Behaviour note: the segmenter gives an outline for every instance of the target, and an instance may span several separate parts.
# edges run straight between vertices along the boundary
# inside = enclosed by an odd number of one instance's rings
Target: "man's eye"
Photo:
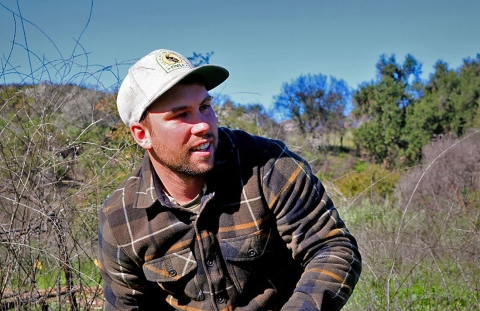
[[[175,118],[184,118],[188,115],[186,114],[188,113],[185,112],[175,115]]]
[[[212,106],[209,104],[204,104],[200,106],[200,110],[206,110],[210,108]]]

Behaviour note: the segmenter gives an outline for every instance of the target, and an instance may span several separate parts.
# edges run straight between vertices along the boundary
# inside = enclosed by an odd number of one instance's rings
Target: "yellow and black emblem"
[[[180,56],[175,53],[168,51],[161,51],[157,56],[157,61],[160,66],[167,72],[170,72],[174,70],[183,68],[188,67],[190,67]]]

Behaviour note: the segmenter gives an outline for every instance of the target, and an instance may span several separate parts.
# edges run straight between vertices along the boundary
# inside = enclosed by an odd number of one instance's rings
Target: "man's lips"
[[[205,151],[209,148],[211,144],[210,142],[205,142],[207,143],[204,143],[194,148],[191,149],[194,151]]]

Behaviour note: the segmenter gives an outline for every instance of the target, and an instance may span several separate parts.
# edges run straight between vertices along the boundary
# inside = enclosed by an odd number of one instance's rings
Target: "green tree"
[[[421,95],[422,84],[420,79],[421,65],[413,56],[407,55],[403,64],[398,64],[394,56],[387,57],[383,54],[377,64],[377,80],[362,84],[353,96],[354,109],[352,113],[356,120],[364,121],[353,132],[356,146],[364,156],[375,162],[384,164],[392,167],[402,155],[402,151],[406,149],[408,145],[403,136],[406,120],[406,111],[408,107],[412,107]],[[406,159],[401,159],[404,163]]]
[[[457,93],[459,98],[456,102],[455,108],[457,117],[452,124],[455,133],[458,135],[465,133],[466,129],[473,127],[478,121],[478,117],[477,112],[480,105],[480,54],[477,54],[475,59],[466,58],[459,70],[459,90]]]
[[[462,136],[468,128],[476,126],[478,121],[478,116],[480,92],[480,55],[475,59],[466,59],[461,67],[456,70],[451,70],[445,62],[440,61],[435,64],[435,71],[430,77],[424,88],[423,95],[413,107],[409,107],[407,114],[406,123],[405,138],[408,143],[408,147],[405,151],[405,157],[412,163],[418,162],[421,158],[421,149],[425,146],[435,137],[440,134],[453,133],[458,136]]]
[[[331,138],[336,135],[343,137],[345,130],[345,110],[350,99],[350,90],[346,83],[342,80],[338,80],[333,77],[328,78],[327,76],[320,74],[315,75],[309,74],[301,76],[289,83],[284,83],[280,94],[276,96],[274,106],[278,114],[284,115],[284,119],[291,120],[295,126],[306,139],[307,144],[319,147],[326,147],[330,145]]]

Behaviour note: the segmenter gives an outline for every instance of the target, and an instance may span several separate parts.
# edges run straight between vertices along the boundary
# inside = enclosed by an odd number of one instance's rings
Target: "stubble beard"
[[[213,153],[206,161],[196,162],[189,157],[190,153],[190,149],[187,149],[178,156],[172,156],[169,152],[165,152],[165,148],[162,146],[154,146],[155,153],[155,157],[159,164],[166,168],[175,174],[184,177],[189,178],[196,177],[204,175],[213,169],[215,161],[216,139],[212,140]],[[215,137],[212,133],[210,137]]]
[[[207,162],[202,162],[200,166],[193,163],[187,159],[179,164],[178,165],[170,164],[167,162],[163,161],[162,164],[173,172],[179,175],[186,177],[195,177],[204,175],[213,169],[214,159],[214,155],[212,155]]]

